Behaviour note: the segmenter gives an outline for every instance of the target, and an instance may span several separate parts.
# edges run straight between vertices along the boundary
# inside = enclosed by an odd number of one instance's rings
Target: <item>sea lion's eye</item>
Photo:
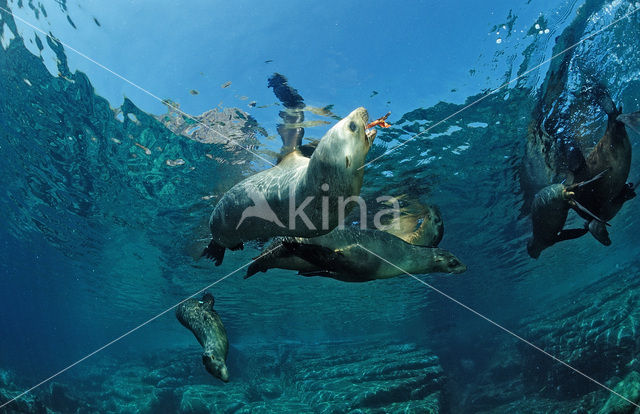
[[[459,261],[455,259],[451,259],[449,262],[449,266],[452,267],[457,267],[461,264],[460,263]]]
[[[355,122],[351,121],[349,125],[349,129],[353,132],[355,132],[357,128],[357,124],[356,126]]]

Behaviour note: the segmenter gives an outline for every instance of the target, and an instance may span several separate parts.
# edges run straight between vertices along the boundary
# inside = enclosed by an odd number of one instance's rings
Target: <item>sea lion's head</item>
[[[212,375],[218,378],[224,382],[229,382],[229,375],[228,370],[224,361],[218,358],[214,355],[207,353],[203,353],[202,357],[206,370]]]
[[[364,164],[365,158],[372,145],[377,132],[372,128],[367,131],[366,126],[368,122],[368,113],[365,108],[361,107],[356,109],[330,129],[323,137],[320,141],[311,159],[320,159],[322,164],[330,164],[335,167],[342,168],[354,172],[358,171],[362,172],[361,168]]]
[[[436,271],[446,273],[450,273],[457,274],[465,272],[467,270],[467,266],[460,261],[456,256],[449,252],[445,250],[441,249],[435,249],[434,259]]]

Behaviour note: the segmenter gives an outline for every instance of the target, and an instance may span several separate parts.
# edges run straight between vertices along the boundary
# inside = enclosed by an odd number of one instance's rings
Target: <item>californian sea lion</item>
[[[640,122],[640,111],[629,114],[622,114],[622,108],[617,108],[607,93],[603,91],[601,99],[603,107],[608,116],[608,121],[605,133],[593,150],[588,155],[584,167],[576,173],[576,180],[587,180],[602,171],[606,171],[603,177],[591,185],[591,191],[584,191],[576,194],[576,200],[603,221],[595,221],[591,217],[583,212],[578,213],[587,220],[589,230],[595,238],[605,245],[612,244],[606,228],[602,222],[608,221],[616,215],[624,203],[636,196],[633,183],[627,183],[631,162],[631,144],[625,126],[628,126],[638,132],[638,126]]]
[[[237,184],[224,194],[213,210],[209,223],[213,238],[202,254],[215,260],[217,265],[221,264],[225,249],[241,249],[244,241],[269,238],[277,236],[315,237],[327,233],[337,226],[341,214],[339,200],[359,195],[362,183],[364,161],[375,137],[375,129],[365,130],[369,113],[363,108],[358,108],[328,131],[320,141],[310,158],[304,157],[297,149],[286,155],[277,166],[254,175]],[[353,207],[354,203],[348,203],[344,209],[344,215]]]
[[[176,316],[180,323],[191,331],[204,349],[202,356],[203,363],[206,369],[209,373],[225,382],[229,382],[229,376],[226,364],[226,360],[228,352],[228,341],[226,331],[218,314],[213,308],[214,304],[214,298],[210,293],[205,293],[201,300],[193,298],[185,301],[176,308]]]
[[[563,184],[553,184],[542,189],[535,195],[531,209],[533,237],[528,240],[527,251],[531,257],[538,258],[543,250],[561,241],[579,238],[588,232],[588,228],[572,229],[564,229],[570,207],[585,214],[596,221],[601,220],[574,199],[584,191],[589,191],[594,182],[602,178],[606,172],[602,172],[588,181],[568,186]]]
[[[449,252],[438,248],[413,245],[389,233],[378,230],[365,230],[357,228],[337,228],[328,234],[313,238],[279,238],[269,245],[264,251],[249,267],[245,276],[247,278],[260,271],[264,272],[271,268],[297,270],[301,276],[324,276],[347,282],[362,282],[393,277],[404,274],[404,271],[414,274],[433,273],[437,272],[448,273],[463,273],[467,268],[459,259]]]
[[[437,247],[443,237],[444,229],[444,225],[439,208],[431,205],[425,206],[415,203],[407,209],[410,212],[405,212],[392,219],[385,227],[385,231],[398,237],[406,242],[414,245],[432,247]]]

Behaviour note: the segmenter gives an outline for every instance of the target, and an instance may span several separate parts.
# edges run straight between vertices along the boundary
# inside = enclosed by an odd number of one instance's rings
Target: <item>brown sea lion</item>
[[[362,282],[397,276],[404,273],[396,267],[388,264],[383,258],[404,270],[411,273],[462,273],[467,268],[452,254],[446,250],[435,248],[442,238],[443,226],[439,210],[431,206],[426,207],[420,206],[423,214],[419,216],[414,213],[400,215],[393,220],[386,231],[355,228],[338,228],[326,235],[310,239],[296,238],[278,238],[268,246],[264,250],[248,268],[245,278],[272,268],[295,270],[302,276],[323,276],[349,282]]]
[[[640,111],[623,115],[621,107],[617,108],[609,96],[603,91],[601,101],[604,109],[608,116],[607,128],[604,135],[587,157],[584,168],[576,172],[576,180],[587,180],[602,171],[606,171],[603,177],[592,184],[590,191],[584,191],[576,194],[576,201],[602,220],[594,222],[593,218],[583,212],[578,213],[588,221],[588,228],[592,235],[604,245],[610,245],[611,241],[606,228],[602,222],[610,221],[618,212],[624,203],[636,196],[634,185],[626,182],[630,172],[632,149],[625,125],[638,132],[640,121]]]

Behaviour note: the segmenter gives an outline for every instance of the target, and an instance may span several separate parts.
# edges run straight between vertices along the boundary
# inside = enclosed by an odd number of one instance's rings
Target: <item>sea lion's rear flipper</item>
[[[579,229],[563,229],[557,236],[555,241],[558,242],[575,239],[580,237],[584,235],[588,232],[587,228],[583,228]]]
[[[567,187],[567,191],[573,191],[576,189],[581,188],[596,181],[604,176],[609,170],[609,168],[607,168],[596,175],[590,179],[571,185]]]
[[[589,232],[594,236],[594,238],[604,245],[607,246],[611,245],[611,241],[608,232],[604,223],[595,220],[589,221],[588,228]]]
[[[212,240],[209,244],[203,251],[201,255],[215,261],[215,265],[218,266],[223,262],[224,254],[226,249],[222,246]]]
[[[617,117],[617,120],[623,123],[628,127],[632,129],[635,133],[640,135],[640,111],[635,112],[627,114],[622,114]]]
[[[601,219],[581,204],[578,201],[574,200],[570,200],[569,204],[576,209],[582,212],[591,217],[596,221],[605,224],[603,225],[608,225],[610,224]]]

